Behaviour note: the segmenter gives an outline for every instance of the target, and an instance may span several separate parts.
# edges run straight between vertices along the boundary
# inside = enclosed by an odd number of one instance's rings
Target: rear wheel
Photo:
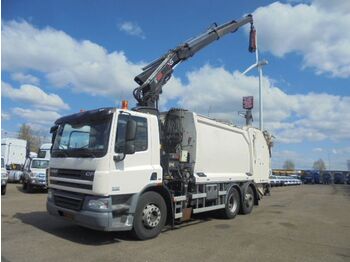
[[[240,207],[240,197],[237,189],[233,187],[232,187],[229,192],[226,199],[225,210],[224,208],[222,215],[223,213],[224,218],[231,219],[232,219],[238,214]]]
[[[157,236],[161,231],[165,224],[167,215],[167,208],[164,200],[161,195],[155,192],[150,191],[142,194],[139,200],[136,211],[134,216],[133,231],[134,236],[138,239],[143,240],[153,238]]]
[[[254,205],[254,194],[253,190],[251,186],[248,186],[245,191],[244,193],[242,207],[241,212],[242,210],[242,214],[247,214],[251,213]]]

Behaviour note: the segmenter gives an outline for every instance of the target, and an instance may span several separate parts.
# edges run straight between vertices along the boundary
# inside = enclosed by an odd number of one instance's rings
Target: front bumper
[[[117,216],[113,215],[113,211],[108,211],[104,212],[98,211],[84,210],[84,209],[77,211],[65,208],[55,205],[54,200],[47,200],[47,209],[48,213],[52,215],[72,222],[79,225],[96,230],[103,231],[127,231],[132,229],[133,221],[133,214],[126,214],[121,216]]]
[[[32,179],[28,181],[31,186],[45,188],[47,187],[47,182],[45,181],[41,181]]]

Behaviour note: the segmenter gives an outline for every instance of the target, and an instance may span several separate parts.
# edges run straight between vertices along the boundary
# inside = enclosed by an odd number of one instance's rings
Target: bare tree
[[[291,160],[286,160],[283,165],[283,169],[290,170],[295,170],[295,163]]]
[[[37,152],[39,148],[42,143],[42,141],[41,137],[35,134],[30,125],[26,124],[22,124],[20,127],[18,134],[18,138],[21,139],[23,139],[27,141],[27,147],[30,152]]]
[[[318,159],[320,160],[315,161],[313,165],[313,169],[315,170],[322,171],[326,170],[326,166],[324,161],[322,159]]]

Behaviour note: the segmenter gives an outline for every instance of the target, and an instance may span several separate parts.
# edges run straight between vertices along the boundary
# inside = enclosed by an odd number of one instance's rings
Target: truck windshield
[[[1,168],[4,168],[4,158],[1,158]]]
[[[31,168],[45,169],[48,168],[49,162],[48,160],[33,160],[31,164]]]
[[[112,118],[110,114],[108,117],[104,117],[100,119],[86,119],[82,122],[72,123],[63,123],[59,126],[52,150],[52,157],[103,157],[107,151],[110,128]]]

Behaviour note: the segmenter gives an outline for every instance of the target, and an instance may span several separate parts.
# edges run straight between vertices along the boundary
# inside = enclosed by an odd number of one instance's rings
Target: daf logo
[[[94,171],[86,171],[85,174],[85,176],[90,177],[94,176]]]

